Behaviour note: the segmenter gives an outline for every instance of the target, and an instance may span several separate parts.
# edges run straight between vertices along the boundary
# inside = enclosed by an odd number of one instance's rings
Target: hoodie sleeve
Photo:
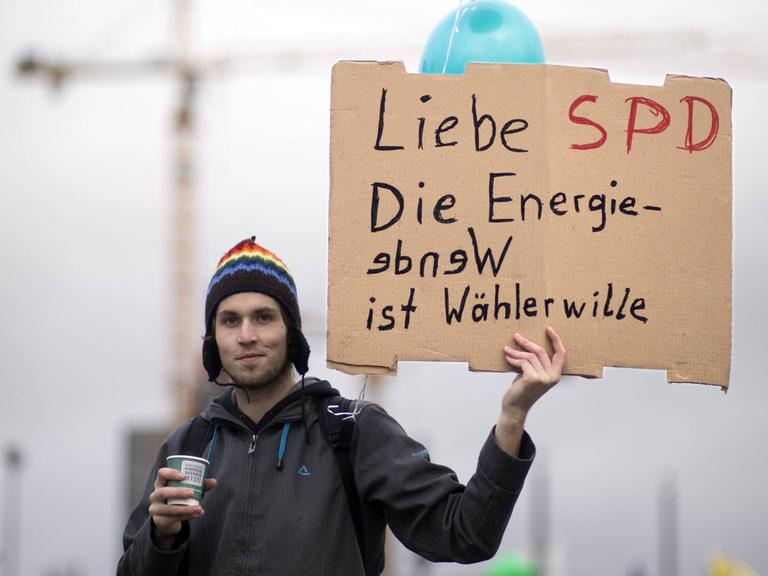
[[[176,539],[172,550],[166,552],[156,547],[153,539],[154,525],[148,512],[150,494],[154,489],[155,478],[160,467],[164,466],[168,455],[177,452],[180,446],[180,439],[184,437],[188,428],[188,423],[175,430],[161,448],[147,479],[142,497],[131,513],[123,534],[123,543],[124,553],[117,566],[117,576],[177,576],[189,543],[189,526],[185,521],[182,525],[182,530]]]
[[[519,458],[510,456],[497,446],[492,430],[481,449],[476,470],[466,486],[460,483],[452,469],[430,462],[427,450],[407,435],[399,424],[377,405],[371,403],[358,417],[355,454],[355,475],[359,493],[362,500],[382,513],[396,537],[407,547],[430,561],[477,562],[491,558],[497,550],[535,454],[535,446],[526,432],[523,436]]]

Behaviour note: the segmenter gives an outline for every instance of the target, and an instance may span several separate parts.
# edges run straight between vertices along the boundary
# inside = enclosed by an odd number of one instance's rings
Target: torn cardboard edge
[[[393,368],[382,366],[372,366],[356,365],[340,362],[336,362],[328,359],[326,362],[327,367],[344,373],[350,375],[358,375],[362,374],[369,375],[380,375],[393,376],[397,375],[396,366]]]
[[[345,374],[352,375],[389,376],[397,376],[398,360],[393,367],[348,364],[327,359],[326,364],[327,368],[339,371]],[[576,376],[591,380],[603,378],[605,368],[616,369],[629,369],[658,370],[649,368],[636,368],[613,366],[595,367],[594,370],[570,371],[565,367],[562,376]],[[729,389],[728,385],[692,381],[683,375],[676,374],[671,370],[663,370],[666,375],[666,382],[672,384],[690,384],[706,386],[719,386],[722,392],[727,393]],[[467,364],[467,372],[489,372],[485,370],[473,370],[467,361],[451,360],[446,362],[461,364]],[[508,371],[495,373],[520,373],[510,367]],[[440,362],[434,360],[428,361],[424,360],[415,362]]]
[[[456,75],[423,74],[418,72],[410,72],[406,70],[405,63],[401,60],[382,61],[370,60],[357,60],[352,59],[337,61],[332,67],[332,73],[335,68],[351,64],[368,64],[399,69],[403,75],[412,76],[438,76],[448,81],[483,73],[489,68],[502,68],[511,65],[507,63],[491,63],[472,62],[467,64],[464,74]],[[720,82],[724,84],[732,91],[731,85],[724,78],[711,76],[697,76],[675,73],[666,73],[662,84],[642,84],[622,82],[614,82],[610,76],[610,72],[607,68],[587,66],[581,67],[557,64],[511,64],[517,66],[540,66],[552,69],[571,69],[575,68],[589,70],[604,76],[607,84],[615,86],[628,86],[666,88],[670,81],[683,80],[706,80]]]

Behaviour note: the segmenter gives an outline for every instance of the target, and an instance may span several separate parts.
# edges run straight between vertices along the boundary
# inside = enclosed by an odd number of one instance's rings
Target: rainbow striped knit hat
[[[295,283],[286,265],[274,254],[255,243],[255,236],[240,242],[226,253],[220,260],[208,287],[205,310],[206,337],[203,344],[203,363],[209,377],[209,381],[215,381],[222,368],[217,346],[213,337],[213,322],[217,308],[220,302],[229,296],[243,292],[259,292],[272,297],[281,304],[290,333],[289,342],[289,358],[301,376],[307,372],[310,349],[301,329],[301,320]]]

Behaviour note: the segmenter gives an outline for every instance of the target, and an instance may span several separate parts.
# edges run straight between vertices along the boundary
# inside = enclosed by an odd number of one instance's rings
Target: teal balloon
[[[422,54],[419,68],[421,73],[439,74],[443,72],[453,74],[462,74],[468,62],[515,63],[540,64],[544,62],[544,53],[539,34],[532,22],[521,10],[510,4],[501,0],[475,0],[464,3],[441,20],[428,39]],[[451,32],[455,22],[457,27],[451,43]],[[456,12],[460,10],[458,21],[456,23]]]

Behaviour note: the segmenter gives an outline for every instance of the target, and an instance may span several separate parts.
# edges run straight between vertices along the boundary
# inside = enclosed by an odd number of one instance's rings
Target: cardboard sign
[[[546,342],[545,329],[549,324],[559,332],[568,351],[565,373],[600,377],[604,366],[666,369],[668,380],[728,385],[731,353],[731,89],[723,80],[669,76],[662,87],[611,83],[607,71],[546,65],[476,64],[457,76],[407,74],[402,63],[340,62],[332,70],[331,175],[328,304],[328,364],[351,373],[385,373],[395,370],[399,360],[467,361],[471,370],[507,371],[503,348],[517,331],[540,343]]]

